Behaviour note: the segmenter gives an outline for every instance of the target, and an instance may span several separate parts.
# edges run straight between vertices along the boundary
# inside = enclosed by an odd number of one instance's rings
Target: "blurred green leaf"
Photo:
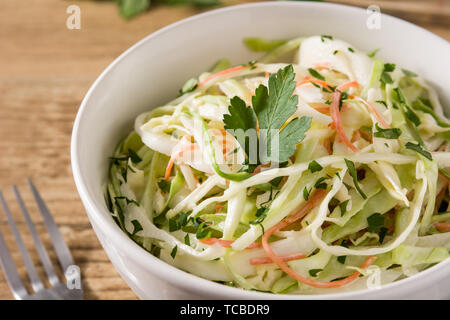
[[[118,4],[120,14],[123,18],[128,19],[130,19],[143,12],[147,11],[150,6],[150,0],[116,0],[117,6]]]

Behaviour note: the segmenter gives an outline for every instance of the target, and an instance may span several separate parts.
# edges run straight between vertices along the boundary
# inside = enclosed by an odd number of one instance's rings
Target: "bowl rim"
[[[398,291],[404,289],[412,283],[423,281],[430,281],[442,278],[442,273],[450,264],[450,258],[413,276],[384,285],[376,289],[367,289],[357,290],[341,293],[317,294],[276,294],[245,290],[220,284],[200,277],[177,268],[154,256],[134,242],[122,231],[109,214],[103,214],[104,208],[98,207],[94,199],[88,191],[86,180],[82,173],[78,156],[79,142],[79,129],[89,103],[90,98],[100,82],[132,52],[140,47],[145,43],[173,29],[202,18],[231,11],[239,10],[243,8],[264,7],[303,7],[307,10],[311,8],[325,8],[341,9],[353,14],[363,12],[363,8],[335,3],[278,1],[276,2],[261,2],[242,4],[225,7],[194,15],[172,23],[144,37],[122,53],[101,73],[90,87],[81,103],[74,122],[71,140],[71,163],[72,171],[77,190],[84,205],[91,224],[99,225],[105,233],[113,234],[113,245],[134,260],[140,260],[140,264],[143,265],[160,278],[176,287],[182,287],[190,291],[197,291],[203,293],[216,293],[223,296],[244,299],[298,299],[302,300],[329,299],[343,299],[360,298],[372,292],[380,293],[394,290]],[[431,32],[410,22],[381,12],[383,18],[408,25],[416,31],[424,33],[438,41],[448,43],[446,40]],[[450,267],[447,271],[450,275]]]

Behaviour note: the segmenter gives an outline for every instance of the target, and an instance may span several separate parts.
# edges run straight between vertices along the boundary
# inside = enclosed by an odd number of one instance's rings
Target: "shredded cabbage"
[[[450,197],[448,188],[450,176],[450,125],[436,92],[424,79],[395,65],[367,55],[348,43],[330,36],[314,36],[286,41],[246,38],[245,43],[254,52],[267,52],[259,60],[232,67],[227,59],[222,59],[209,71],[187,81],[176,99],[136,117],[133,131],[118,145],[112,157],[106,189],[106,202],[113,218],[123,231],[146,250],[169,264],[198,276],[230,286],[279,294],[324,294],[376,288],[415,274],[449,258],[450,242]],[[282,149],[292,145],[292,152],[283,163],[265,162],[259,145],[255,164],[250,154],[252,145],[263,141],[260,113],[272,103],[278,103],[278,110],[264,119],[275,119],[288,108],[293,109],[276,133],[279,137],[285,132]],[[305,138],[291,141],[295,133],[288,130],[301,117],[310,119]],[[245,136],[243,141],[231,128],[253,127],[257,137]],[[295,83],[280,78],[291,64]],[[242,100],[242,106],[236,107],[236,99]],[[289,85],[293,90],[283,96]]]

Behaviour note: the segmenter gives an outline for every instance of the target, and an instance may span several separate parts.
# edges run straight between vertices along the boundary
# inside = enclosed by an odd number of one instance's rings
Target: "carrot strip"
[[[310,83],[314,83],[318,85],[321,85],[330,91],[332,91],[330,88],[328,83],[322,80],[310,78],[306,78],[306,79],[301,81],[296,84],[296,88],[305,84]]]
[[[227,248],[231,248],[231,246],[234,241],[230,240],[226,240],[215,238],[206,238],[198,240],[201,242],[208,245],[213,245],[217,243],[218,243],[223,247]],[[259,248],[263,245],[260,243],[254,242],[247,247],[247,249]]]
[[[339,105],[341,94],[341,92],[337,91],[336,91],[332,93],[331,98],[331,104],[330,108],[331,112],[331,116],[333,120],[333,124],[336,130],[338,136],[340,140],[344,142],[351,150],[355,152],[359,152],[360,150],[351,143],[351,142],[346,135],[344,130],[343,127],[339,111]]]
[[[354,87],[358,87],[359,85],[360,84],[356,81],[349,81],[351,82],[344,83],[338,86],[337,89],[338,90],[342,92],[343,91],[344,91],[349,88]]]
[[[388,128],[390,128],[389,123],[388,125],[385,121],[377,111],[369,102],[365,100],[360,97],[351,96],[351,98],[353,98],[361,102],[369,108],[370,112],[372,112],[378,121],[379,122],[381,123],[383,127]]]
[[[433,225],[438,231],[443,232],[449,232],[450,230],[450,223],[438,222],[434,223]]]
[[[322,189],[316,191],[310,198],[308,202],[293,215],[283,220],[265,232],[262,238],[262,245],[268,256],[288,275],[297,280],[310,286],[321,288],[334,288],[343,286],[352,282],[358,278],[361,272],[356,271],[351,275],[342,280],[327,282],[319,282],[298,274],[286,265],[282,259],[274,253],[268,242],[269,237],[275,232],[302,218],[316,206],[324,198],[326,191]],[[360,267],[361,269],[365,269],[375,261],[376,257],[373,256],[366,259],[364,263]]]
[[[247,67],[249,67],[245,65],[241,65],[233,67],[221,71],[211,75],[206,78],[198,84],[199,87],[212,80],[217,77],[224,75],[241,70]]]
[[[191,144],[185,146],[178,152],[172,155],[170,159],[166,168],[164,179],[164,180],[168,180],[171,174],[171,171],[173,167],[175,160],[181,156],[184,152],[188,151],[193,150],[196,148],[198,148],[198,145],[194,143],[195,144],[191,143]]]
[[[257,258],[250,258],[250,264],[253,265],[270,264],[274,263],[270,257],[259,257]],[[292,254],[283,256],[279,256],[281,260],[286,262],[287,261],[302,259],[307,257],[308,256],[302,253],[295,253],[297,254]]]
[[[220,204],[216,204],[216,213],[218,213],[223,207],[224,206]]]

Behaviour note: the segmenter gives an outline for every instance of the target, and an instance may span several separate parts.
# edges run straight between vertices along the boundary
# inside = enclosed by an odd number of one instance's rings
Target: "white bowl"
[[[450,83],[450,47],[448,42],[425,30],[402,20],[383,14],[381,21],[381,30],[369,30],[366,26],[368,14],[365,10],[353,7],[325,3],[305,2],[265,2],[229,7],[212,11],[177,22],[150,35],[129,49],[118,58],[102,73],[89,90],[81,105],[73,129],[71,151],[72,166],[76,185],[94,230],[110,259],[125,280],[139,297],[149,299],[155,298],[254,299],[340,299],[445,298],[450,296],[450,259],[412,277],[385,286],[379,289],[350,292],[343,294],[315,295],[276,295],[238,289],[218,284],[181,271],[151,255],[128,238],[113,221],[104,201],[104,185],[107,179],[108,159],[119,140],[130,131],[137,115],[172,99],[185,80],[211,67],[218,58],[226,57],[236,64],[249,61],[258,57],[242,45],[242,37],[255,36],[277,39],[320,34],[329,34],[347,41],[357,48],[368,51],[381,47],[379,56],[389,62],[397,63],[424,76],[438,90],[443,104],[448,106],[450,101],[450,91],[441,85]]]

